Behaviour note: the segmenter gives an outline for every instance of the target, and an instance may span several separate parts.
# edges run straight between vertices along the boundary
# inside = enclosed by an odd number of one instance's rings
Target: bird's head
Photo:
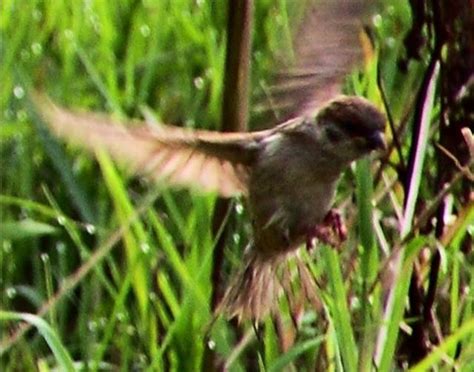
[[[320,134],[327,147],[325,150],[332,156],[346,162],[351,162],[369,153],[374,150],[381,150],[385,149],[386,145],[384,137],[384,133],[386,118],[371,102],[364,98],[353,96],[340,96],[330,102],[319,110],[316,117],[316,121],[321,130]]]

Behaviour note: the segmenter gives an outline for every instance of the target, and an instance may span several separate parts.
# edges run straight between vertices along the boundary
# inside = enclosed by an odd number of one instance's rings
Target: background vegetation
[[[0,317],[2,370],[194,370],[216,368],[278,370],[375,370],[384,371],[410,366],[415,370],[454,368],[474,370],[473,272],[472,242],[474,210],[467,170],[463,173],[435,144],[440,142],[464,165],[467,151],[457,126],[457,138],[446,132],[444,116],[453,115],[451,122],[473,127],[471,120],[454,120],[453,102],[446,98],[446,82],[455,53],[467,42],[457,38],[459,27],[442,40],[435,8],[425,5],[429,15],[411,12],[408,2],[387,0],[372,22],[376,53],[369,54],[361,73],[350,76],[347,90],[366,96],[388,110],[393,127],[387,133],[394,143],[387,157],[378,162],[361,161],[343,176],[336,202],[346,213],[351,237],[339,253],[324,246],[304,258],[318,282],[318,306],[307,306],[295,314],[283,298],[281,316],[266,320],[256,332],[250,323],[238,326],[221,318],[211,325],[212,278],[214,236],[210,230],[215,196],[168,189],[128,175],[104,154],[97,159],[50,136],[27,97],[29,86],[39,87],[65,106],[112,113],[120,117],[140,117],[151,112],[164,122],[193,127],[219,129],[225,54],[226,7],[214,1],[169,0],[79,1],[2,0],[0,7],[1,53],[0,85],[1,131]],[[255,102],[262,95],[276,56],[290,42],[295,16],[302,10],[290,1],[255,0],[251,90]],[[236,200],[226,250],[225,276],[238,266],[240,254],[248,239],[248,228],[241,202]],[[257,105],[251,105],[250,124],[260,118]],[[462,95],[456,117],[465,114]],[[467,82],[460,77],[456,92]]]

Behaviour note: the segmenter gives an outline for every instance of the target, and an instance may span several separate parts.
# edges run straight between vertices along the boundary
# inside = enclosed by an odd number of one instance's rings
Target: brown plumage
[[[127,164],[135,172],[172,185],[194,187],[207,191],[214,191],[225,197],[242,194],[247,197],[254,234],[246,253],[244,267],[241,273],[233,282],[226,294],[221,307],[231,316],[261,319],[275,305],[275,297],[281,288],[275,280],[275,271],[279,264],[303,243],[315,235],[315,228],[321,224],[330,209],[338,178],[350,162],[384,146],[383,135],[385,118],[368,100],[358,97],[340,96],[322,107],[320,111],[308,116],[298,117],[271,129],[250,133],[222,133],[199,130],[190,130],[167,126],[153,126],[137,122],[127,128],[110,118],[93,114],[71,112],[41,98],[36,100],[45,120],[57,135],[92,150],[105,149],[117,160]]]
[[[279,281],[276,272],[285,265],[287,256],[296,253],[299,246],[315,237],[325,240],[320,228],[326,224],[338,178],[343,170],[354,160],[384,146],[383,135],[385,118],[376,107],[363,98],[341,96],[329,101],[339,91],[344,76],[360,59],[362,52],[359,41],[363,16],[367,15],[367,0],[321,0],[311,5],[301,20],[301,25],[294,36],[294,53],[283,50],[279,69],[273,84],[266,93],[271,95],[259,109],[271,109],[277,118],[293,118],[271,129],[250,133],[221,133],[199,130],[193,130],[135,122],[125,127],[119,122],[108,117],[87,113],[75,113],[62,108],[43,98],[37,97],[36,102],[46,121],[57,135],[92,150],[105,149],[117,160],[127,164],[135,172],[177,187],[189,187],[215,192],[225,197],[245,195],[252,220],[253,234],[246,250],[242,270],[233,279],[219,308],[232,317],[260,319],[273,309],[277,297],[285,285]],[[302,286],[308,286],[310,281],[302,279]],[[273,122],[268,115],[266,128]],[[301,268],[303,277],[311,276]]]
[[[373,2],[365,0],[321,0],[315,1],[309,0],[307,9],[302,16],[293,36],[292,53],[283,48],[279,56],[279,64],[274,79],[266,91],[267,99],[262,99],[258,106],[258,111],[270,111],[279,120],[290,118],[295,116],[309,114],[340,93],[343,80],[354,67],[362,61],[363,53],[366,48],[362,48],[362,44],[370,49],[370,42],[364,31],[364,22],[368,19]]]

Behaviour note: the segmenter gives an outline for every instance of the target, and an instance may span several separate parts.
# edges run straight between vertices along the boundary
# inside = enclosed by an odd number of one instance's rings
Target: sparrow
[[[337,96],[313,112],[298,116],[272,128],[255,132],[225,133],[138,122],[129,123],[125,126],[119,121],[103,115],[74,112],[63,108],[43,97],[36,97],[36,103],[42,116],[56,135],[93,151],[105,150],[116,160],[126,164],[136,173],[176,187],[190,187],[228,197],[241,195],[245,198],[251,220],[253,235],[244,255],[242,269],[228,287],[219,309],[232,318],[260,320],[274,308],[278,294],[278,285],[275,280],[275,271],[279,264],[305,244],[310,247],[314,237],[326,241],[325,228],[329,223],[331,229],[339,224],[333,217],[331,208],[338,180],[345,169],[354,161],[374,151],[385,148],[384,132],[386,119],[383,113],[367,99],[355,96]]]

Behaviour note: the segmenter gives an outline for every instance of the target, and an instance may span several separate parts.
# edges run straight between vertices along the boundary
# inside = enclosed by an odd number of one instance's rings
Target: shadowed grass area
[[[205,349],[214,350],[218,364],[237,371],[257,369],[272,371],[336,370],[387,371],[405,365],[407,352],[400,341],[412,332],[414,321],[406,311],[413,270],[420,273],[418,287],[430,287],[431,258],[440,251],[441,259],[431,339],[440,344],[414,370],[424,370],[433,364],[442,368],[451,365],[468,370],[473,358],[473,299],[468,290],[474,286],[472,257],[465,253],[466,237],[473,236],[474,204],[462,202],[460,181],[453,185],[449,194],[451,209],[447,211],[448,229],[440,238],[422,217],[440,192],[434,185],[438,169],[434,144],[438,140],[437,123],[441,111],[436,73],[428,95],[419,92],[429,64],[427,52],[401,72],[396,61],[404,55],[403,38],[410,25],[410,8],[404,2],[386,1],[379,14],[373,18],[375,51],[368,54],[361,73],[348,78],[347,90],[366,96],[383,108],[382,87],[397,133],[387,130],[387,136],[401,144],[384,159],[360,161],[344,174],[335,203],[345,213],[350,233],[348,241],[339,252],[323,246],[300,255],[318,284],[313,303],[303,305],[283,296],[279,316],[267,320],[255,331],[250,323],[237,327],[221,317],[211,326],[212,258],[215,239],[210,228],[216,196],[166,188],[130,175],[103,152],[94,157],[53,137],[40,120],[26,94],[31,87],[39,88],[66,107],[105,112],[121,118],[154,115],[159,121],[195,128],[219,129],[225,54],[226,7],[211,1],[34,1],[2,0],[0,7],[1,54],[0,79],[0,157],[0,276],[1,370],[69,369],[98,370],[165,370],[188,371],[208,368]],[[297,15],[302,11],[293,1],[256,0],[252,65],[252,96],[254,103],[263,95],[281,45],[288,45]],[[239,199],[234,208],[223,276],[228,278],[241,261],[241,254],[249,238],[249,225]],[[423,109],[423,129],[415,142],[416,104]],[[412,152],[417,165],[412,168],[410,186],[403,188],[408,159]],[[37,327],[17,338],[15,333],[18,320]],[[256,109],[250,112],[251,124],[262,119]],[[296,293],[302,290],[293,279],[292,285]],[[295,262],[291,272],[296,276],[299,267]]]

